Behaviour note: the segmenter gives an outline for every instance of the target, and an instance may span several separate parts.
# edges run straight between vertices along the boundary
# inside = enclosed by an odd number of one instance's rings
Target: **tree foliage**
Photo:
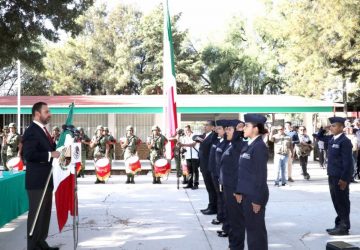
[[[319,97],[327,88],[333,88],[342,83],[342,80],[354,81],[359,82],[360,36],[359,37],[360,25],[359,19],[360,15],[360,0],[354,0],[339,1],[335,0],[322,0],[316,1],[302,0],[290,1],[283,0],[279,1],[266,1],[268,8],[268,15],[257,23],[259,28],[264,35],[270,38],[270,42],[276,42],[277,57],[283,66],[283,75],[286,79],[288,85],[285,90],[289,93],[307,96]]]
[[[107,11],[105,6],[91,8],[86,14],[79,19],[79,23],[83,30],[76,38],[71,39],[62,46],[55,44],[47,48],[48,55],[45,59],[46,70],[45,75],[50,83],[50,90],[52,94],[79,94],[83,93],[94,94],[162,94],[163,30],[163,13],[161,5],[145,16],[133,7],[126,5],[120,5],[113,10]],[[195,93],[198,87],[203,68],[200,57],[187,41],[187,31],[179,31],[176,26],[181,15],[177,15],[172,18],[173,24],[173,35],[177,80],[178,93]]]
[[[18,59],[32,67],[41,68],[41,59],[43,57],[41,37],[54,42],[59,40],[59,30],[76,34],[80,31],[80,26],[76,24],[75,20],[81,14],[92,4],[93,0],[72,0],[54,1],[32,0],[21,1],[13,0],[2,0],[0,3],[0,68],[6,67],[12,64],[15,59]]]

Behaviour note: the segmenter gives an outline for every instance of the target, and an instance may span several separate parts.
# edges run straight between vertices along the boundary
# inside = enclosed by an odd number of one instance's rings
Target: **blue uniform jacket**
[[[227,143],[226,148],[224,148],[219,165],[220,167],[220,177],[219,181],[222,185],[233,188],[235,191],[236,185],[237,187],[238,175],[238,162],[240,154],[241,148],[248,143],[244,141],[243,140],[241,136],[234,135],[234,139],[230,142]]]
[[[211,174],[216,176],[216,159],[215,154],[218,144],[219,146],[220,140],[219,138],[213,138],[210,149],[209,156],[208,170],[212,173]]]
[[[245,145],[242,149],[240,153],[240,157],[238,163],[238,178],[236,190],[236,193],[242,194],[248,197],[253,203],[258,204],[262,206],[266,206],[269,196],[269,192],[267,184],[267,172],[268,150],[261,136],[259,136],[249,145]]]
[[[220,164],[222,155],[229,143],[230,142],[225,139],[224,140],[218,143],[216,148],[215,151],[215,171],[214,176],[219,177],[220,175]]]
[[[328,143],[328,163],[327,172],[328,176],[338,177],[347,182],[350,182],[352,177],[354,168],[353,169],[352,152],[352,145],[351,141],[347,138],[345,134],[342,134],[338,139],[334,140],[332,135],[324,135],[324,130],[321,129],[318,134],[318,138],[323,141]]]

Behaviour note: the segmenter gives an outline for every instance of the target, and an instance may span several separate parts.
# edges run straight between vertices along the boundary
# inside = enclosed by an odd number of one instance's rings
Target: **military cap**
[[[60,131],[59,127],[57,126],[53,126],[52,131],[56,130],[59,131]]]
[[[101,125],[98,125],[96,129],[97,130],[103,129],[105,128]]]
[[[205,124],[211,126],[216,126],[215,121],[213,120],[207,120]]]
[[[335,123],[339,123],[343,125],[344,125],[344,124],[346,120],[346,118],[340,117],[330,117],[329,120],[331,124]]]
[[[228,123],[228,120],[222,119],[221,120],[217,120],[216,122],[216,126],[219,126],[226,127]]]
[[[128,125],[126,128],[126,131],[133,130],[134,129],[132,125]]]
[[[106,131],[109,131],[109,128],[107,127],[102,128]]]
[[[11,128],[16,128],[16,127],[15,123],[10,123],[8,127]]]
[[[254,114],[248,113],[250,114],[245,114],[244,117],[245,122],[247,123],[264,124],[266,122],[267,118],[265,116],[258,114]]]
[[[239,120],[235,119],[231,120],[228,120],[227,125],[227,127],[232,127],[230,126],[235,127],[241,122]]]
[[[83,131],[85,130],[81,127],[77,127],[77,130],[79,131]]]

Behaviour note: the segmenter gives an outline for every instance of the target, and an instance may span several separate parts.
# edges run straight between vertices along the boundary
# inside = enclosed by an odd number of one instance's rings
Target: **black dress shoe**
[[[350,232],[346,229],[340,228],[336,228],[336,229],[329,231],[328,232],[329,235],[334,235],[335,237],[335,235],[339,236],[344,235],[348,235],[349,233]]]
[[[214,218],[211,222],[211,224],[216,225],[222,224],[221,223],[219,220],[215,219]]]
[[[194,186],[190,186],[188,185],[182,188],[187,189],[192,189],[193,187]]]
[[[207,209],[202,209],[200,210],[203,214],[203,212],[209,210],[209,208],[205,208]]]
[[[223,233],[225,231],[221,230],[217,230],[216,232],[219,234]]]
[[[209,209],[209,210],[202,212],[204,215],[212,215],[217,214],[217,211]]]
[[[329,232],[334,230],[338,227],[335,226],[334,228],[330,228],[326,229],[326,232]]]
[[[190,189],[194,190],[198,189],[198,186],[196,185],[194,186]]]
[[[228,234],[224,232],[220,233],[217,235],[220,237],[228,237]]]

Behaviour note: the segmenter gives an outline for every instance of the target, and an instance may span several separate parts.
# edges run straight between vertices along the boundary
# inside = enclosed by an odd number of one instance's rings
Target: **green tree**
[[[359,39],[360,25],[359,21],[360,5],[360,0],[354,0],[341,1],[333,0],[327,1],[323,0],[315,1],[304,0],[292,1],[283,0],[281,1],[266,1],[269,8],[267,17],[262,20],[262,30],[271,40],[277,42],[277,53],[279,61],[284,65],[283,74],[288,84],[285,90],[289,93],[315,97],[320,97],[324,90],[329,88],[333,88],[340,85],[345,81],[353,81],[359,82],[359,49],[360,43]]]
[[[52,41],[59,41],[59,29],[76,35],[80,30],[80,26],[76,24],[75,20],[80,15],[93,3],[93,0],[73,0],[53,1],[31,0],[22,1],[10,0],[1,0],[0,5],[0,68],[6,67],[11,65],[16,58],[32,67],[41,68],[41,59],[44,55],[42,51],[41,40],[43,38]]]

